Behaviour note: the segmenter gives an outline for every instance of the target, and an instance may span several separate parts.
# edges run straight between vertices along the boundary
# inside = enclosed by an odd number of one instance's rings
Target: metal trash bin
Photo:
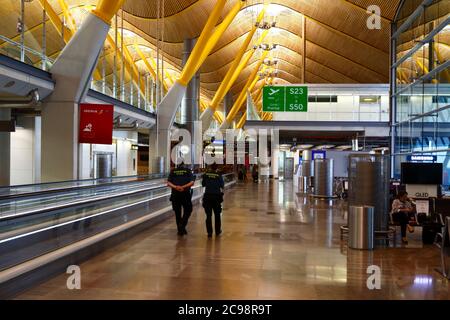
[[[349,206],[348,227],[349,231],[348,244],[349,248],[353,249],[368,250],[374,250],[374,207],[368,206]]]
[[[301,176],[299,177],[298,178],[298,191],[301,193],[307,193],[309,188],[308,185],[309,177]]]

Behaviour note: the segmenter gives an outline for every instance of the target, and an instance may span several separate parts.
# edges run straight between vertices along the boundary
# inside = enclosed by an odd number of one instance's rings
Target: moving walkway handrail
[[[83,199],[62,204],[52,205],[41,208],[35,209],[27,210],[17,213],[8,215],[0,216],[0,221],[16,219],[17,218],[22,217],[49,212],[55,210],[66,209],[75,206],[83,204],[87,204],[95,202],[100,201],[122,197],[150,191],[167,187],[164,183],[163,185],[153,186],[153,187],[130,191],[122,191],[119,193],[114,194],[108,193],[106,195],[98,196],[93,196]]]
[[[6,195],[0,195],[0,201],[7,200],[11,200],[19,198],[39,196],[47,194],[57,193],[70,191],[77,190],[81,190],[105,186],[118,185],[131,183],[136,182],[141,182],[144,180],[155,180],[164,178],[167,176],[158,174],[159,175],[143,175],[129,176],[115,177],[96,179],[74,180],[63,181],[46,183],[25,185],[6,187],[0,187],[0,192],[2,188],[3,189],[12,188],[17,188],[36,187],[48,185],[54,185],[70,183],[80,183],[92,181],[92,182],[99,181],[109,180],[109,182],[105,182],[93,184],[85,185],[76,185],[59,188],[46,189],[44,190],[19,193],[15,193]],[[133,178],[136,180],[121,181],[115,182],[111,180],[129,179]]]
[[[63,204],[52,205],[36,209],[26,210],[18,213],[0,216],[0,221],[12,220],[20,217],[24,217],[48,212],[55,210],[65,209],[83,204],[88,204],[99,201],[118,198],[126,196],[134,195],[145,192],[152,191],[157,189],[168,188],[165,183],[160,185],[131,191],[122,191],[118,193],[114,194],[108,193],[106,195],[96,196],[87,197],[87,198],[70,202],[67,202]],[[230,174],[226,174],[223,176],[235,176],[231,173]]]

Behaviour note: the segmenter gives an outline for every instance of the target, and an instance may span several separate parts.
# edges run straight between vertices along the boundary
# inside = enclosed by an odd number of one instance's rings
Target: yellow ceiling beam
[[[221,24],[214,30],[206,44],[204,49],[201,54],[197,62],[196,66],[196,70],[200,69],[200,68],[211,52],[217,44],[221,37],[228,28],[241,9],[245,3],[244,1],[238,0],[236,3],[227,15]]]
[[[424,63],[418,58],[420,57],[417,57],[414,59],[416,63],[420,68],[424,74],[430,73],[429,72],[428,68],[424,65]]]
[[[435,52],[438,59],[441,64],[448,60],[442,56],[439,46],[439,45],[434,42],[433,47]],[[444,70],[443,69],[443,74],[446,81],[448,84],[450,81],[450,73],[448,69],[448,68]]]
[[[58,14],[55,11],[51,5],[47,0],[39,0],[40,5],[46,13],[50,20],[50,21],[55,28],[58,34],[63,37],[64,42],[67,44],[70,40],[76,31],[76,25],[74,20],[70,13],[67,5],[64,0],[58,0],[63,11],[63,14],[70,23],[72,25],[73,29],[66,27],[61,21]],[[97,69],[93,73],[94,80],[99,81],[103,80],[101,76]]]
[[[134,48],[136,52],[144,63],[144,64],[149,72],[152,76],[153,79],[156,80],[156,75],[155,71],[148,61],[144,54],[136,44],[135,43]]]
[[[195,46],[188,59],[182,72],[180,77],[177,81],[183,86],[187,86],[190,81],[196,72],[198,71],[197,66],[204,50],[212,34],[212,31],[217,23],[220,17],[225,4],[227,0],[217,0],[215,5],[200,35]],[[200,62],[203,64],[203,61]]]
[[[95,15],[109,25],[112,18],[117,12],[123,4],[124,0],[99,0],[96,7],[92,12]]]
[[[175,81],[168,71],[167,70],[166,68],[165,73],[166,77],[171,83],[172,85]]]
[[[240,129],[245,125],[247,118],[247,111],[245,111],[238,123],[237,122],[236,128]]]
[[[252,86],[256,85],[256,84],[258,80],[258,73],[261,66],[269,51],[265,51],[262,56],[259,62],[254,69],[254,70],[248,79],[246,84],[244,86],[238,98],[232,107],[230,111],[225,120],[227,123],[231,123],[234,119],[239,111],[246,97],[247,92],[248,90],[252,91]]]
[[[258,111],[261,118],[264,114],[263,110],[262,112],[263,106],[262,100],[263,91],[263,87],[265,86],[262,86],[258,95],[257,100],[255,100],[257,105]],[[271,76],[270,78],[266,79],[266,85],[272,85],[274,80]]]
[[[51,22],[60,36],[63,36],[64,43],[68,43],[73,35],[73,33],[70,29],[63,25],[58,15],[53,8],[49,3],[47,0],[38,0],[41,5],[41,6],[45,11]]]
[[[223,119],[219,112],[215,111],[217,112],[214,112],[214,117],[215,119],[219,124],[223,122]]]
[[[253,48],[248,52],[246,54],[243,59],[238,66],[231,77],[230,81],[227,85],[224,92],[228,92],[234,84],[238,77],[246,66],[247,66],[250,60],[253,56],[257,49],[257,48],[263,41],[269,32],[269,30],[265,30],[261,35],[256,44],[254,48]],[[268,53],[266,50],[263,54],[266,57]]]
[[[118,50],[122,52],[124,59],[125,68],[127,69],[131,76],[131,79],[140,90],[140,95],[145,97],[145,83],[142,77],[139,76],[139,71],[131,54],[128,48],[125,44],[119,32],[117,33],[118,39],[122,45],[120,47],[116,44],[114,39],[108,33],[107,38],[108,43],[112,46],[114,50]],[[123,51],[122,48],[120,48],[123,47]]]
[[[210,106],[214,111],[223,99],[228,91],[226,91],[230,89],[237,77],[235,77],[233,82],[233,77],[236,71],[239,66],[242,59],[258,27],[255,25],[260,23],[263,19],[266,7],[264,8],[258,17],[255,24],[252,28],[238,52],[224,78],[214,96]],[[249,54],[246,65],[251,57],[251,55]]]
[[[200,102],[199,108],[202,113],[207,108],[209,104],[202,99]],[[222,117],[220,113],[216,111],[213,116],[214,116],[214,118],[218,123],[222,123],[223,121]]]
[[[58,2],[63,12],[63,14],[70,27],[71,30],[76,30],[77,28],[76,22],[75,21],[71,14],[68,6],[64,0],[58,0]]]
[[[168,86],[165,81],[164,78],[163,74],[160,71],[159,74],[159,82],[162,83],[163,87],[166,93],[168,90]],[[157,64],[155,60],[152,56],[149,57],[150,61],[150,62],[154,70],[157,69]],[[155,78],[156,80],[156,77]]]
[[[256,106],[257,104],[258,113],[260,110],[259,105],[261,104],[259,103],[262,97],[263,92],[262,89],[261,89],[257,95],[255,101],[254,99]]]

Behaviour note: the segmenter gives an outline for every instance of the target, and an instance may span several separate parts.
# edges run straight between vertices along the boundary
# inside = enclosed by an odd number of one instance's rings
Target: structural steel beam
[[[239,0],[236,3],[227,15],[221,24],[214,30],[206,44],[204,49],[201,54],[196,66],[196,70],[200,69],[200,68],[211,52],[217,44],[223,34],[227,29],[233,21],[245,3],[245,1]]]
[[[244,125],[246,121],[247,113],[247,112],[246,110],[237,124],[236,127],[237,129],[241,129]]]
[[[44,10],[45,10],[51,22],[60,36],[63,36],[63,39],[65,43],[69,42],[73,35],[73,33],[70,29],[63,25],[58,15],[54,10],[52,6],[49,4],[47,0],[39,0],[39,2]]]
[[[265,13],[266,5],[257,18],[256,22],[248,34],[244,42],[238,52],[224,78],[214,96],[210,106],[203,111],[199,119],[203,122],[204,127],[208,126],[211,119],[211,115],[217,108],[238,76],[234,77],[236,71],[239,66],[242,59],[258,27],[257,25],[261,22]],[[252,57],[249,53],[247,61]],[[265,36],[267,33],[265,31]],[[254,49],[251,50],[254,52]]]
[[[186,87],[189,82],[198,69],[196,69],[199,61],[212,33],[214,27],[219,19],[224,6],[227,0],[218,0],[215,5],[211,14],[207,21],[205,26],[197,41],[197,42],[183,70],[178,82],[185,87]]]
[[[125,65],[128,66],[128,70],[131,76],[132,80],[140,90],[140,93],[144,98],[145,94],[145,83],[142,77],[139,76],[139,70],[135,63],[135,62],[127,46],[128,45],[123,44],[119,50],[120,52],[123,46],[123,52],[122,52],[125,59]],[[118,48],[118,47],[113,38],[108,34],[107,39],[110,44],[114,48]],[[118,41],[123,42],[123,40],[119,32],[118,34]]]
[[[154,158],[155,164],[158,163],[158,168],[154,167],[162,174],[168,171],[170,167],[170,130],[173,124],[177,110],[187,89],[188,84],[199,68],[204,61],[200,61],[201,58],[210,54],[204,52],[213,30],[221,16],[226,0],[217,0],[213,9],[181,73],[180,77],[174,84],[158,105],[157,120],[158,125],[156,129],[157,131],[157,152]]]
[[[254,69],[254,70],[248,79],[241,92],[238,98],[231,109],[225,120],[221,125],[220,129],[228,129],[231,123],[234,119],[239,111],[246,97],[247,90],[251,91],[256,84],[258,80],[258,73],[261,66],[269,51],[265,51],[262,56],[259,62]]]

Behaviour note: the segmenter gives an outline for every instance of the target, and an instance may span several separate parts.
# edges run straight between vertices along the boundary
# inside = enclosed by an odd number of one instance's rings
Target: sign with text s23
[[[114,105],[92,104],[80,104],[79,129],[79,143],[100,144],[112,145],[113,125]]]
[[[307,112],[308,108],[308,87],[304,86],[291,86],[286,88],[286,97],[285,112]]]
[[[267,86],[263,88],[263,112],[307,112],[308,108],[308,87],[304,86],[289,86],[285,87],[277,86]]]

